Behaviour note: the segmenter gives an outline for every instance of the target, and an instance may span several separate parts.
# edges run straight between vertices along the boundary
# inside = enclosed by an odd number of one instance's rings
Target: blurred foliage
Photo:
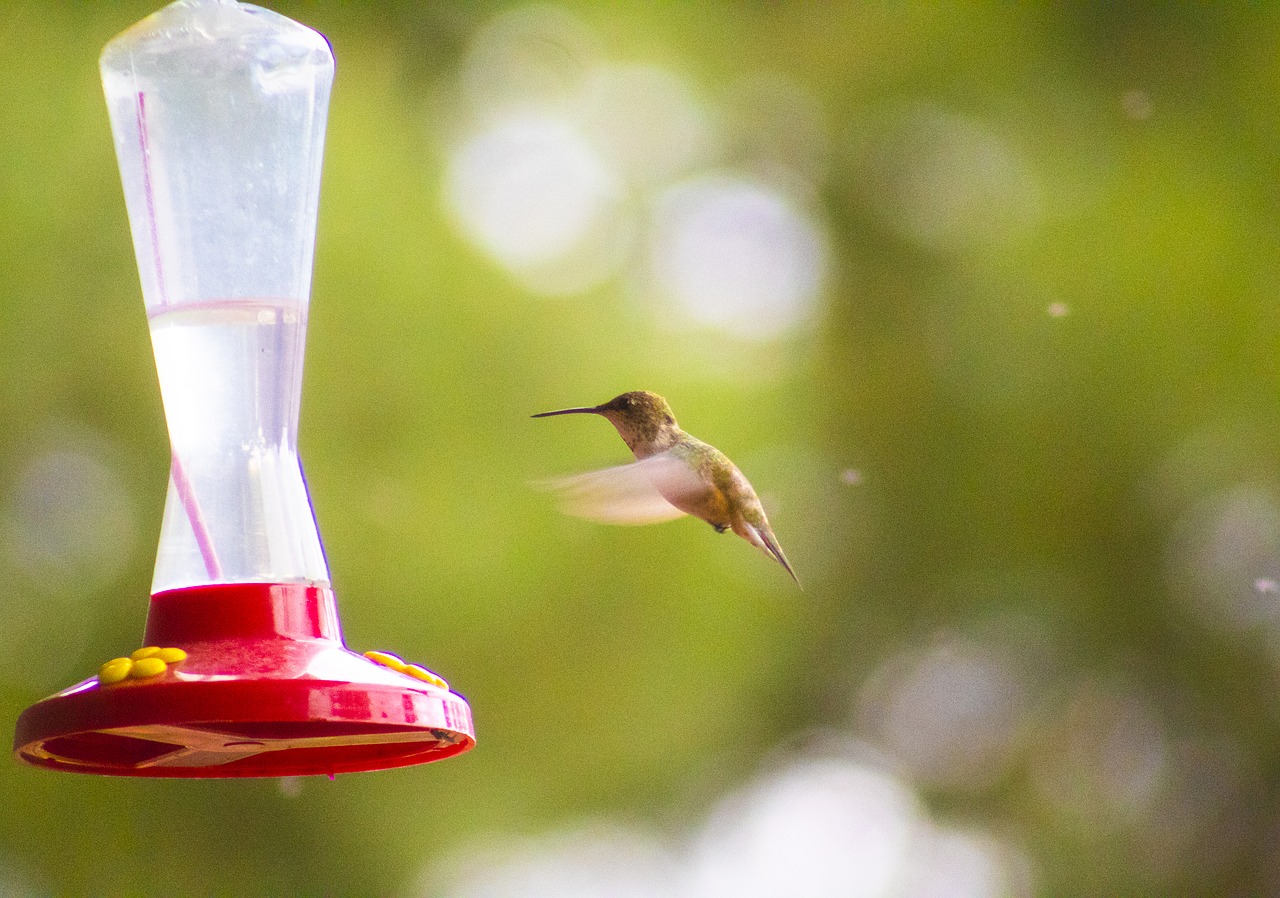
[[[894,658],[949,633],[1012,656],[1031,697],[1009,757],[980,783],[918,782],[934,813],[1007,835],[1028,855],[1039,895],[1276,894],[1280,720],[1277,709],[1277,541],[1248,527],[1219,529],[1255,616],[1237,626],[1214,610],[1222,567],[1199,551],[1232,489],[1261,499],[1260,529],[1280,502],[1278,339],[1280,10],[1262,7],[1078,4],[1065,6],[570,2],[612,59],[666,66],[709,99],[754,72],[780,72],[815,97],[826,131],[816,196],[831,259],[816,321],[770,341],[663,323],[620,281],[561,299],[534,297],[460,233],[442,202],[442,175],[457,126],[457,75],[471,38],[505,3],[280,4],[273,7],[327,34],[338,61],[324,172],[300,443],[350,646],[394,650],[439,670],[473,702],[480,742],[475,752],[439,765],[302,783],[113,781],[0,765],[0,892],[19,894],[410,894],[451,850],[487,833],[530,834],[609,814],[678,830],[811,730],[858,732],[862,684]],[[168,446],[96,61],[103,43],[154,7],[139,3],[57,5],[17,2],[0,7],[0,414],[0,609],[11,625],[0,670],[3,721],[134,645],[141,631],[168,467]],[[601,527],[562,517],[530,480],[627,459],[614,431],[595,419],[528,420],[533,411],[601,401],[630,388],[666,394],[686,428],[729,452],[758,486],[806,592],[746,546],[691,519],[644,529]],[[1230,757],[1216,804],[1191,797],[1190,835],[1165,839],[1159,796],[1117,815],[1080,772],[1052,773],[1091,725],[1095,695],[1138,696],[1169,757],[1208,740]],[[106,466],[115,492],[47,518],[23,518],[15,499],[41,454],[71,448]],[[75,508],[114,533],[109,553],[31,558],[41,525],[95,529]],[[995,169],[966,169],[966,158],[996,155]]]

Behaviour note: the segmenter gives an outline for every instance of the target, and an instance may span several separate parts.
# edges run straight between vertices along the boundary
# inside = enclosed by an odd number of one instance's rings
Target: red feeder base
[[[173,590],[152,596],[144,644],[184,649],[188,656],[155,676],[102,685],[95,676],[29,707],[18,719],[13,747],[18,758],[30,764],[72,772],[151,777],[252,777],[347,773],[411,765],[446,758],[470,749],[475,743],[470,707],[460,695],[374,662],[343,647],[332,591],[300,584],[229,584]]]

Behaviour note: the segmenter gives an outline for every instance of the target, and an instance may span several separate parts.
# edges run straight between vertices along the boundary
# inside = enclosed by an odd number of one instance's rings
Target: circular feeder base
[[[20,760],[39,766],[72,772],[151,777],[231,777],[325,775],[407,766],[450,757],[474,746],[474,728],[468,703],[457,694],[374,662],[343,647],[330,591],[293,584],[242,584],[177,590],[153,596],[147,627],[147,644],[184,649],[187,657],[154,676],[104,685],[90,678],[28,708],[18,719],[13,749]]]

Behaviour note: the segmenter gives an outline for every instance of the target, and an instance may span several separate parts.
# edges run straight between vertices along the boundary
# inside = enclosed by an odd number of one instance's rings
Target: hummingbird
[[[634,463],[561,478],[550,483],[561,492],[567,512],[582,517],[611,524],[646,524],[670,520],[688,514],[706,521],[719,533],[731,530],[779,563],[799,586],[799,581],[774,534],[761,503],[749,481],[724,453],[681,430],[667,401],[657,393],[632,390],[598,406],[569,408],[535,414],[534,418],[571,414],[596,414],[609,420],[636,458]]]

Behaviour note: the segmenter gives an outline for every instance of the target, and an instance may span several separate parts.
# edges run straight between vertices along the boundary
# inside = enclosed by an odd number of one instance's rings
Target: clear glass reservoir
[[[321,34],[268,10],[227,0],[178,0],[111,40],[101,56],[101,70],[152,339],[172,449],[171,474],[152,592],[213,583],[300,582],[328,585],[329,576],[296,446],[323,142],[333,70],[332,52]]]

